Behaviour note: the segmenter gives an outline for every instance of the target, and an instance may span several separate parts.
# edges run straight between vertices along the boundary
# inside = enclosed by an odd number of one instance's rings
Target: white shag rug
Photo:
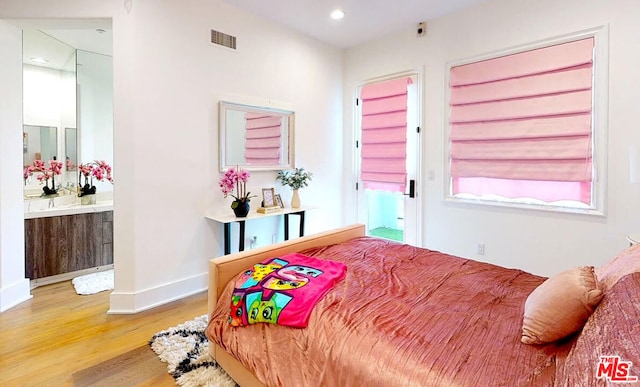
[[[78,295],[87,295],[114,289],[114,271],[112,268],[111,270],[103,271],[80,276],[72,279],[72,283]]]
[[[208,322],[208,316],[205,314],[194,319],[155,334],[149,342],[152,349],[162,361],[168,363],[167,368],[169,372],[180,386],[197,387],[234,387],[238,386],[215,361],[208,353],[208,341],[204,332]]]

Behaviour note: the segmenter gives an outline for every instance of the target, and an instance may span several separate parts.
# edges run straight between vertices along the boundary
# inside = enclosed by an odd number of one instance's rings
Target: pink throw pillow
[[[521,341],[526,344],[540,344],[549,343],[565,337],[581,329],[603,297],[603,293],[599,288],[593,266],[585,266],[570,269],[557,274],[547,279],[534,290],[528,297],[525,303]]]

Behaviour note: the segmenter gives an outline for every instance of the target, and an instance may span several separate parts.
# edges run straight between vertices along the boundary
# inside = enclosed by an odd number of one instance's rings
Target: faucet
[[[74,183],[70,183],[68,181],[66,185],[63,189],[62,187],[63,192],[66,191],[67,191],[69,195],[73,195],[77,194],[76,188]]]

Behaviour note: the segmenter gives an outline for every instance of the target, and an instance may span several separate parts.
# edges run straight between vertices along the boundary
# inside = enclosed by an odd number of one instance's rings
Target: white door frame
[[[421,195],[423,185],[422,164],[422,133],[424,132],[423,123],[423,68],[417,68],[370,79],[356,84],[354,101],[360,99],[360,90],[365,85],[403,77],[414,77],[416,88],[416,131],[414,147],[415,151],[415,172],[411,173],[408,169],[408,179],[416,179],[415,192],[415,198],[411,200],[405,200],[405,227],[404,234],[406,243],[421,247],[422,239],[422,199]],[[353,134],[356,141],[353,164],[356,169],[356,194],[357,222],[366,224],[366,210],[362,205],[365,201],[363,184],[360,179],[361,157],[361,133],[361,105],[354,106]],[[408,214],[414,218],[407,222]],[[408,137],[408,145],[412,142]]]

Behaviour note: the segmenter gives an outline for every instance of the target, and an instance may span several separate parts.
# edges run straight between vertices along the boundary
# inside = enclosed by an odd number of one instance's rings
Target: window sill
[[[450,196],[445,198],[445,202],[456,205],[458,204],[466,206],[501,207],[499,208],[522,210],[529,210],[547,212],[562,214],[571,214],[592,216],[599,217],[605,217],[605,213],[601,209],[584,207],[585,208],[574,207],[570,207],[559,205],[542,204],[523,202],[509,202],[496,200],[477,198],[455,197]]]

